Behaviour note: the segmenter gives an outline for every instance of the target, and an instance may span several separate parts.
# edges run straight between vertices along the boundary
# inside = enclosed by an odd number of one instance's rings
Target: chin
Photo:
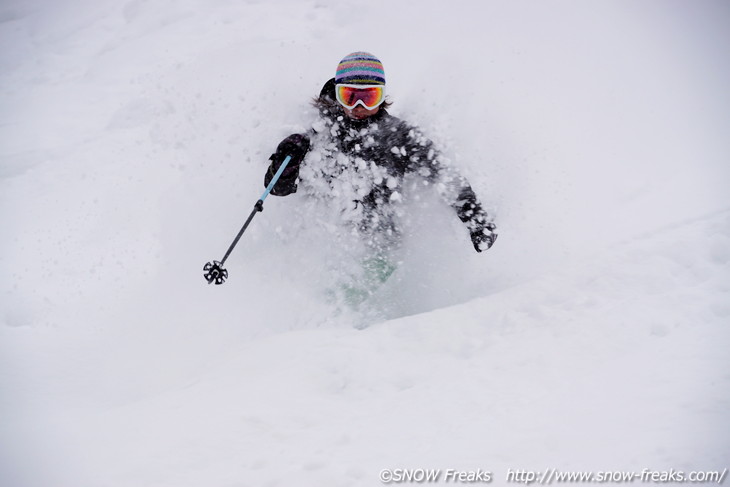
[[[372,115],[372,113],[368,112],[354,112],[352,111],[348,113],[348,117],[359,120],[365,119]]]

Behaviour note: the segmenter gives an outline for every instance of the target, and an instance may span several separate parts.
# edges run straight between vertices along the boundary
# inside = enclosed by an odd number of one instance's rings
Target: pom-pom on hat
[[[336,84],[385,85],[385,79],[383,66],[380,60],[368,52],[353,52],[342,59],[338,65],[335,78]]]

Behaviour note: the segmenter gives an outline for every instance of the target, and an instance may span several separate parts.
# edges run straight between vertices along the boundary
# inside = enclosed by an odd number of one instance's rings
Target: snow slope
[[[11,486],[376,485],[383,467],[490,469],[501,486],[508,468],[598,470],[728,468],[730,295],[729,99],[730,60],[726,55],[730,9],[722,2],[475,2],[349,2],[61,1],[7,1],[0,5],[0,389],[0,481]],[[200,267],[223,253],[259,195],[266,159],[283,135],[306,129],[312,114],[308,104],[343,54],[368,49],[384,61],[394,114],[418,123],[438,141],[496,215],[501,234],[493,250],[476,255],[459,221],[429,193],[414,202],[403,263],[376,301],[380,312],[363,331],[353,327],[363,316],[337,315],[320,295],[331,276],[320,268],[326,246],[314,236],[299,233],[292,199],[270,198],[227,264],[231,276],[225,286],[206,286]]]

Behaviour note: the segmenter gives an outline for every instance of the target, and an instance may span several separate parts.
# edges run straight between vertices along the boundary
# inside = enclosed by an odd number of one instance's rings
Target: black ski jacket
[[[334,92],[333,79],[323,89],[318,102],[322,120],[318,127],[306,134],[293,134],[281,141],[275,153],[270,156],[271,163],[265,175],[264,186],[268,185],[286,156],[291,155],[291,161],[270,193],[279,196],[285,196],[297,191],[300,166],[307,163],[305,157],[312,146],[322,143],[354,160],[364,161],[369,168],[372,163],[386,176],[377,179],[370,192],[353,203],[363,205],[365,218],[387,214],[386,207],[398,199],[396,193],[401,191],[404,177],[409,174],[417,174],[436,187],[443,199],[455,210],[458,217],[469,229],[475,249],[479,252],[490,247],[496,238],[496,227],[482,206],[468,182],[453,168],[444,164],[431,142],[417,128],[390,114],[383,108],[376,114],[362,121],[349,118],[329,94]],[[336,178],[337,174],[322,174],[326,178]],[[394,228],[394,224],[386,219],[387,228]],[[383,218],[378,218],[382,227]]]

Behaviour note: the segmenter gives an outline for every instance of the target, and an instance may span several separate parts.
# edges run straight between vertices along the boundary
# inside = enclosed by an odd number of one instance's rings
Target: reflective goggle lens
[[[380,85],[369,86],[359,85],[336,85],[336,94],[338,102],[345,107],[352,110],[358,103],[362,104],[366,109],[372,109],[380,105],[384,100],[384,86]]]

